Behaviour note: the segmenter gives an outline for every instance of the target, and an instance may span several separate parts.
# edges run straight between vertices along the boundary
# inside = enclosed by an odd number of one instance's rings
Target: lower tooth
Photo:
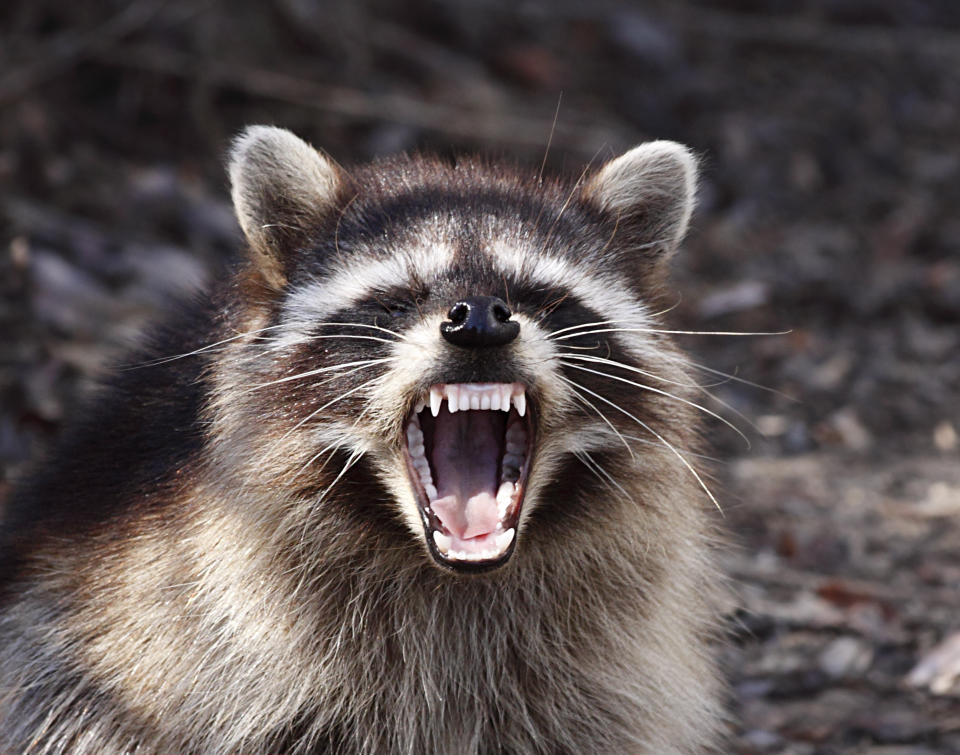
[[[445,554],[449,552],[452,541],[451,537],[444,534],[436,530],[433,533],[433,539],[438,549]]]
[[[501,519],[504,517],[512,501],[515,490],[514,483],[509,481],[503,481],[499,487],[497,492],[496,499],[498,506],[498,514]]]
[[[507,549],[515,536],[515,532],[514,528],[511,528],[496,537],[495,542],[497,550],[501,553]]]
[[[424,489],[428,499],[431,502],[437,499],[438,492],[435,486],[431,483],[428,482],[424,484]]]

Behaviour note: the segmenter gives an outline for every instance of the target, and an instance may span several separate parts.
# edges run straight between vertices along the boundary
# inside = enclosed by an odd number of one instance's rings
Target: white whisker
[[[592,409],[598,416],[621,440],[633,460],[637,460],[631,446],[603,412],[599,410],[596,406],[582,395],[577,389],[577,384],[573,381],[567,379],[562,376],[558,376],[571,390],[574,394],[575,398],[590,409]]]
[[[576,384],[577,388],[585,392],[616,409],[634,421],[655,437],[674,454],[695,478],[701,487],[719,511],[723,513],[718,501],[706,485],[701,476],[685,457],[661,435],[652,429],[649,425],[615,403],[579,384]]]
[[[561,359],[561,363],[572,369],[576,369],[631,385],[638,388],[664,396],[688,405],[701,411],[723,423],[739,435],[750,449],[750,441],[742,431],[725,418],[709,409],[697,403],[662,390],[618,376],[567,362]]]
[[[322,411],[345,398],[370,385],[382,379],[383,375],[379,375],[341,394],[335,398],[325,403],[302,419],[278,440],[282,441]]]
[[[282,325],[275,325],[254,330],[244,332],[228,338],[212,343],[191,351],[167,357],[158,358],[134,365],[130,365],[119,368],[121,371],[131,370],[163,364],[203,353],[217,347],[237,340],[242,338],[283,327]]]
[[[579,452],[573,454],[584,463],[601,481],[609,487],[613,487],[620,491],[628,500],[632,500],[632,496],[594,459],[585,451]]]
[[[564,340],[575,337],[595,334],[625,332],[673,335],[699,335],[722,336],[771,336],[786,335],[793,331],[767,332],[712,331],[696,331],[644,328],[605,328],[561,335],[553,340]]]
[[[361,367],[371,366],[388,362],[396,361],[396,357],[382,357],[382,358],[343,363],[336,364],[310,370],[293,375],[254,385],[254,386],[247,388],[245,392],[249,392],[270,386],[314,376],[314,375],[321,374],[350,367]]]

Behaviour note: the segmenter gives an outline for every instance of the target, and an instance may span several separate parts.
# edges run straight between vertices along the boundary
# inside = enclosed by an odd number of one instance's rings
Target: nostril
[[[511,318],[511,312],[505,303],[499,300],[495,300],[491,307],[493,315],[498,322],[505,323]]]
[[[448,311],[448,319],[454,323],[462,323],[466,320],[470,311],[469,305],[465,302],[458,302]]]

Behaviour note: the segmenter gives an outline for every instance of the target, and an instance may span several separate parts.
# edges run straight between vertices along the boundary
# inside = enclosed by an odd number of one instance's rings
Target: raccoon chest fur
[[[696,164],[687,149],[671,142],[645,143],[576,180],[543,179],[490,162],[402,156],[345,171],[286,130],[252,126],[235,141],[230,164],[233,199],[248,251],[231,276],[146,339],[143,349],[79,413],[63,438],[16,488],[0,533],[0,751],[46,753],[694,753],[715,750],[722,721],[718,676],[710,654],[722,585],[713,563],[712,504],[696,468],[695,384],[659,317],[668,262],[685,233],[693,206]]]

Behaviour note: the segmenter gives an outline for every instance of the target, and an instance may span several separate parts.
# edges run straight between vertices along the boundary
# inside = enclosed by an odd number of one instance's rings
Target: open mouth
[[[430,551],[439,564],[461,569],[486,568],[503,564],[512,553],[532,453],[533,427],[524,385],[518,383],[462,383],[434,385],[414,409],[405,427],[405,454],[410,478],[416,493]]]

